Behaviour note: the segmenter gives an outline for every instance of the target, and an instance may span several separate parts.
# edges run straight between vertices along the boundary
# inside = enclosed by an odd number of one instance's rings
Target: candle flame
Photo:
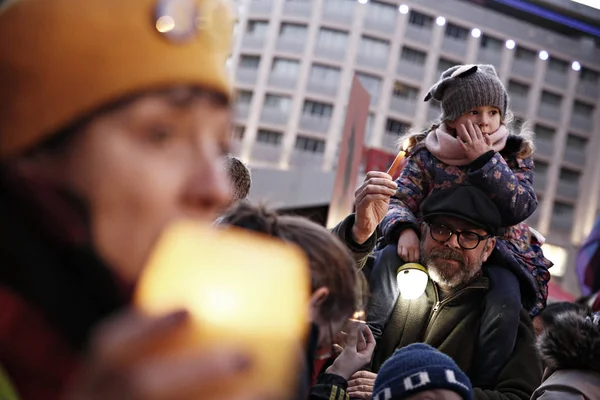
[[[351,320],[353,321],[362,322],[364,322],[366,314],[364,310],[359,310],[353,313]]]
[[[402,147],[402,151],[406,152],[408,148],[410,143],[410,139],[408,138],[406,138],[403,142]]]

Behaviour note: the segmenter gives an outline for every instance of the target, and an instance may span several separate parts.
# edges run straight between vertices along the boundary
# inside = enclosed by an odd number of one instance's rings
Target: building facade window
[[[337,83],[339,81],[341,72],[339,68],[329,66],[320,64],[312,64],[309,80],[312,82],[325,82],[329,83],[333,82]]]
[[[246,28],[246,35],[251,36],[255,38],[266,38],[268,31],[268,22],[266,21],[252,20],[248,20]]]
[[[573,105],[573,114],[586,118],[591,119],[593,115],[595,107],[593,105],[589,104],[579,101],[576,100]]]
[[[253,95],[254,94],[250,91],[245,90],[241,90],[237,92],[236,103],[239,104],[247,105],[251,103]]]
[[[540,100],[541,103],[548,106],[555,107],[555,108],[560,107],[562,100],[562,96],[561,96],[557,94],[546,91],[543,91]]]
[[[276,110],[285,113],[289,113],[291,106],[291,98],[288,96],[277,95],[271,94],[267,94],[265,98],[264,107],[272,110]]]
[[[481,36],[480,45],[481,48],[491,51],[498,51],[498,52],[502,51],[504,44],[502,40],[489,36],[485,34]]]
[[[555,137],[555,130],[552,128],[544,126],[545,125],[536,124],[535,129],[535,136],[537,140],[540,140],[548,142],[553,142]]]
[[[438,62],[437,70],[439,75],[443,72],[450,68],[458,64],[460,64],[453,61],[444,58],[440,58]]]
[[[295,146],[295,148],[301,151],[307,152],[318,153],[324,153],[325,147],[325,141],[323,140],[315,139],[301,136],[297,136]]]
[[[535,174],[537,176],[546,176],[548,172],[549,168],[549,164],[545,161],[535,160]],[[534,180],[535,178],[535,176],[534,175]]]
[[[282,58],[275,58],[272,65],[271,73],[280,77],[293,78],[297,77],[300,69],[300,65],[299,61],[290,59]]]
[[[445,32],[445,36],[456,40],[466,41],[468,37],[469,33],[469,30],[463,27],[450,23],[449,22],[446,26]]]
[[[241,68],[248,69],[254,69],[254,70],[258,69],[260,62],[260,56],[250,55],[241,55],[239,64]]]
[[[386,131],[388,134],[392,134],[396,136],[400,136],[406,133],[410,128],[410,124],[397,120],[390,118],[388,118],[386,122]]]
[[[334,107],[330,104],[309,100],[305,100],[303,108],[303,114],[308,116],[319,117],[330,117],[332,113],[333,108]]]
[[[245,127],[240,125],[234,127],[232,136],[234,140],[238,140],[239,141],[243,140],[243,139],[245,135]]]
[[[345,32],[337,30],[325,28],[321,28],[319,32],[318,38],[317,42],[319,47],[323,49],[344,49],[348,44],[348,34]]]
[[[307,26],[302,24],[288,23],[282,23],[280,28],[279,37],[282,40],[297,42],[306,40],[307,32]]]
[[[568,70],[569,66],[567,62],[560,59],[554,57],[550,57],[548,61],[548,70],[549,70],[562,74],[566,74]]]
[[[349,17],[353,15],[356,2],[355,0],[328,0],[323,2],[323,11],[328,14],[333,14],[345,17]]]
[[[429,29],[433,26],[433,22],[434,18],[431,16],[424,14],[412,10],[411,9],[409,18],[409,22],[411,25]]]
[[[420,65],[424,65],[426,61],[427,53],[404,46],[401,52],[401,59],[411,63]]]
[[[581,81],[586,83],[597,84],[600,80],[600,73],[596,71],[583,67],[582,66],[580,73],[580,79]]]
[[[257,132],[257,141],[263,143],[275,146],[277,146],[281,144],[283,134],[280,132],[262,129]]]
[[[510,80],[508,84],[508,92],[512,95],[516,95],[522,97],[527,97],[529,93],[529,86],[525,84],[512,80]]]
[[[580,152],[584,152],[586,148],[588,141],[586,138],[581,137],[571,134],[570,133],[567,137],[566,147],[571,150]]]
[[[395,5],[384,3],[377,1],[373,0],[369,2],[367,9],[367,19],[378,22],[385,25],[391,25],[395,24],[396,20],[397,10]]]
[[[419,89],[405,84],[400,82],[396,81],[394,85],[393,94],[394,97],[411,100],[415,100],[418,96],[419,92]]]
[[[387,59],[389,51],[390,46],[388,41],[378,39],[370,37],[362,36],[359,51],[361,56],[368,58],[379,59]]]
[[[571,184],[578,184],[580,177],[580,172],[564,168],[561,168],[559,177],[560,181]]]
[[[533,51],[520,46],[517,46],[515,53],[515,59],[520,60],[526,62],[535,63],[536,57],[536,53]]]
[[[557,202],[554,203],[553,212],[553,217],[561,218],[561,219],[565,220],[572,219],[574,211],[574,209],[573,205],[557,201]]]

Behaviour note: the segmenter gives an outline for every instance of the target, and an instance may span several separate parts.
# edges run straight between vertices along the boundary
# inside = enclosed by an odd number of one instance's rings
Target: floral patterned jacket
[[[516,156],[521,144],[521,137],[510,135],[505,148],[499,153],[490,153],[489,157],[483,156],[468,166],[461,167],[451,166],[440,161],[429,152],[421,142],[413,150],[404,169],[396,182],[399,188],[396,194],[391,200],[389,210],[380,227],[383,234],[381,246],[397,242],[400,234],[404,229],[414,229],[419,234],[420,204],[433,190],[451,186],[455,184],[468,183],[475,185],[488,194],[498,207],[503,219],[503,224],[506,228],[503,236],[498,238],[496,246],[496,254],[502,264],[510,268],[517,276],[521,283],[522,301],[532,316],[538,314],[546,305],[550,275],[548,269],[553,265],[543,254],[538,244],[532,244],[529,228],[524,222],[535,210],[538,204],[533,185],[533,175],[534,165],[532,157],[523,159]]]

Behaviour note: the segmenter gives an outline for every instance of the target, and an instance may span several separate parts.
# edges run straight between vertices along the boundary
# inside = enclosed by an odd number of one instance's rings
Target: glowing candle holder
[[[140,310],[152,315],[159,315],[180,308],[189,310],[192,321],[189,331],[160,351],[172,353],[224,346],[242,349],[252,358],[252,368],[233,382],[214,382],[214,387],[202,393],[202,398],[219,399],[235,398],[238,393],[262,393],[266,390],[275,398],[284,398],[286,394],[295,389],[303,344],[309,324],[308,310],[310,287],[308,263],[303,253],[297,248],[272,238],[235,229],[218,230],[200,226],[195,222],[180,222],[168,229],[161,238],[138,285],[135,301]]]
[[[397,280],[400,294],[403,299],[411,300],[420,297],[425,291],[429,279],[426,268],[422,265],[417,263],[406,263],[399,268],[397,272]]]

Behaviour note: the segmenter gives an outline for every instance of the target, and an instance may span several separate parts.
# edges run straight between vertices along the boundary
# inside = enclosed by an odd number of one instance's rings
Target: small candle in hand
[[[406,152],[408,145],[408,140],[404,140],[403,147],[399,152],[392,164],[389,168],[387,172],[392,178],[397,173],[399,174],[407,163]]]

